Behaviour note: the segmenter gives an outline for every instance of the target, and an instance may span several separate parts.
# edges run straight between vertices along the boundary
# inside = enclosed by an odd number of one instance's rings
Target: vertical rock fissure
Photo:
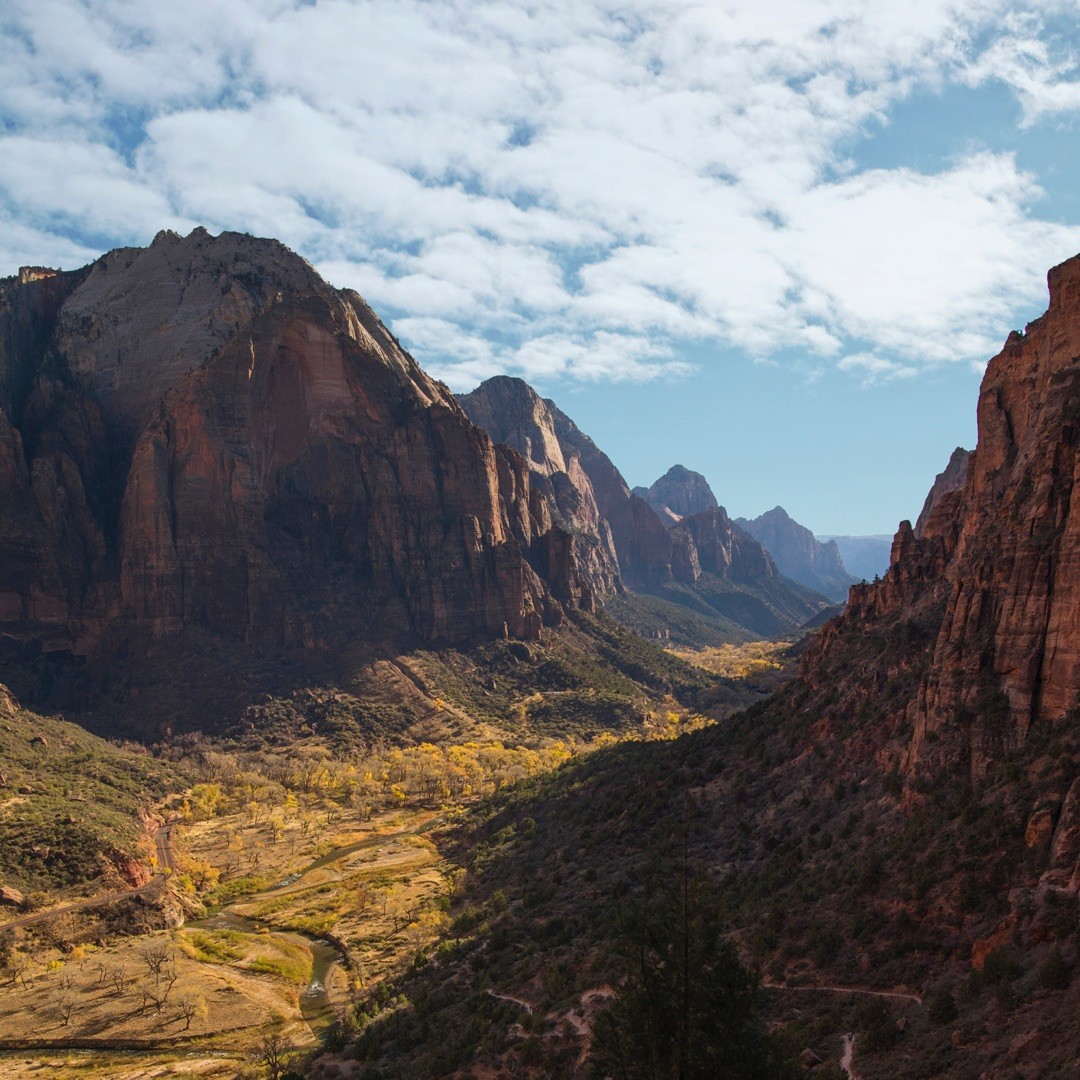
[[[1044,685],[1044,669],[1054,603],[1057,570],[1060,560],[1060,549],[1065,535],[1064,524],[1068,519],[1071,506],[1072,483],[1062,488],[1059,519],[1063,526],[1058,528],[1056,538],[1048,554],[1047,579],[1047,597],[1041,633],[1034,667],[1030,714],[1027,727],[1023,732],[1022,742],[1025,740],[1031,724],[1039,722],[1042,714],[1042,697]]]

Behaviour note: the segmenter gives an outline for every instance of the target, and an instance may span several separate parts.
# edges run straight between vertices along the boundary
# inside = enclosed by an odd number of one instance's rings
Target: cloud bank
[[[1040,185],[1008,152],[970,149],[935,170],[862,167],[859,152],[911,95],[953,87],[1008,87],[1024,125],[1059,121],[1080,111],[1080,75],[1068,44],[1080,28],[1074,7],[1059,0],[919,0],[903,5],[847,0],[549,2],[193,0],[178,6],[143,0],[6,0],[0,18],[0,274],[26,263],[79,264],[120,243],[145,243],[161,228],[230,228],[278,237],[311,260],[335,284],[356,288],[386,316],[424,365],[459,388],[504,370],[533,379],[645,379],[686,370],[683,347],[704,342],[762,358],[792,349],[865,380],[906,377],[931,364],[986,359],[1020,310],[1041,304],[1045,269],[1080,249],[1080,226],[1039,215]]]

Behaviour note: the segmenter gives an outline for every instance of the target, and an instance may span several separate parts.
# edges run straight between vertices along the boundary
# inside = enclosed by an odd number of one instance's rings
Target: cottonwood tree
[[[75,1008],[75,999],[70,995],[65,993],[56,1001],[56,1010],[63,1026],[68,1026]]]
[[[256,1060],[268,1068],[270,1080],[280,1080],[285,1068],[288,1056],[292,1049],[290,1044],[281,1031],[273,1031],[266,1034],[263,1038],[256,1053]]]
[[[30,966],[30,959],[28,955],[15,949],[10,955],[7,962],[7,969],[12,985],[18,982],[25,991],[29,988],[30,982],[27,977]]]
[[[156,986],[160,1000],[159,1011],[162,1006],[167,1003],[170,994],[178,978],[178,971],[174,964],[163,968],[157,981]]]
[[[160,975],[162,969],[169,961],[171,957],[171,951],[167,944],[155,944],[142,949],[139,954],[149,972],[156,977]]]

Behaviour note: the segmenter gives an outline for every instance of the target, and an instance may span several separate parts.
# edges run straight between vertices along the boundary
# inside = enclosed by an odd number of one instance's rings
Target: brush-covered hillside
[[[181,772],[171,764],[157,760],[137,747],[115,745],[59,718],[41,716],[23,709],[5,687],[0,688],[0,882],[26,893],[77,890],[81,893],[141,884],[149,879],[154,827],[147,816],[154,803],[187,783]]]
[[[1075,624],[1078,545],[1072,494],[1080,438],[1080,257],[1050,271],[1051,307],[989,363],[979,401],[979,442],[957,483],[938,485],[916,530],[902,522],[883,581],[855,587],[847,610],[824,626],[803,656],[799,676],[766,703],[670,743],[617,746],[492,799],[446,842],[469,871],[450,940],[437,959],[402,982],[398,1008],[373,1000],[358,1050],[387,1076],[419,1076],[452,1047],[458,1076],[496,1068],[536,1075],[585,1075],[597,996],[616,995],[633,970],[623,951],[624,915],[649,900],[652,883],[687,875],[702,883],[702,903],[764,985],[763,1007],[776,1035],[819,1076],[838,1075],[842,1060],[864,1080],[1072,1077],[1080,1060],[1080,869],[1080,643]],[[496,1033],[480,1044],[462,1038],[469,1008],[490,1019]]]

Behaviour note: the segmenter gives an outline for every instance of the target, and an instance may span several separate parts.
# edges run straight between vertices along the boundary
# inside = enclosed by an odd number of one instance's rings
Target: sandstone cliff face
[[[577,547],[522,459],[469,422],[449,392],[422,372],[358,295],[327,287],[308,264],[276,242],[197,230],[186,238],[163,232],[148,249],[115,250],[82,271],[0,282],[0,602],[0,632],[10,639],[89,655],[103,648],[105,632],[159,638],[193,627],[236,641],[275,647],[338,647],[347,642],[462,642],[489,635],[536,636],[542,624],[558,622],[566,606],[592,607],[592,589],[580,572]]]
[[[680,581],[696,582],[703,571],[724,579],[739,581],[779,580],[780,574],[774,562],[762,545],[731,520],[724,508],[718,506],[683,518],[671,531],[676,542],[675,578]]]
[[[894,761],[912,780],[962,768],[978,779],[1004,750],[1022,743],[1032,725],[1053,725],[1076,707],[1080,688],[1080,511],[1072,500],[1080,457],[1080,256],[1049,272],[1050,309],[1022,333],[1013,333],[987,368],[978,402],[979,445],[968,459],[963,484],[950,491],[944,482],[927,506],[917,531],[904,521],[894,541],[891,567],[881,584],[854,586],[847,614],[826,628],[804,662],[804,685],[820,697],[827,672],[843,672],[857,636],[879,635],[898,644],[882,653],[879,686],[883,691],[892,683],[889,703],[879,703],[897,730],[912,733],[883,750],[882,762]],[[871,679],[866,671],[850,670],[825,711],[850,710]],[[906,680],[897,692],[896,677]]]
[[[647,489],[635,489],[635,493],[647,501],[666,523],[672,524],[685,517],[709,510],[719,505],[707,481],[703,475],[676,464]]]
[[[930,516],[941,501],[948,495],[961,489],[965,483],[970,456],[970,452],[958,446],[953,452],[946,469],[937,475],[917,520],[914,531],[916,536],[920,537],[924,535]]]
[[[782,507],[778,506],[753,520],[737,519],[737,524],[761,543],[773,558],[782,574],[835,601],[845,601],[850,586],[855,581],[846,571],[836,543],[832,539],[824,544],[817,541],[811,531],[792,519]]]
[[[498,375],[458,399],[466,414],[498,444],[503,444],[520,453],[531,471],[533,485],[546,493],[559,522],[579,539],[586,574],[597,596],[611,596],[625,583],[633,587],[644,587],[672,580],[673,541],[655,511],[631,492],[615,465],[569,417],[520,379]]]
[[[717,503],[703,478],[679,466],[669,472],[672,499],[683,512],[701,504],[704,509],[685,515],[669,514],[670,529],[647,501],[632,493],[611,460],[564,413],[521,380],[499,376],[458,399],[466,413],[497,442],[520,454],[529,469],[533,488],[544,493],[557,523],[575,537],[584,576],[595,595],[608,598],[624,588],[648,594],[761,635],[790,631],[818,612],[826,602],[784,580],[763,547],[734,523]]]
[[[533,488],[544,494],[556,523],[577,539],[580,567],[596,597],[610,596],[620,588],[618,557],[609,522],[599,507],[591,473],[600,478],[597,458],[606,458],[552,402],[544,400],[521,379],[501,376],[488,379],[472,393],[458,396],[458,402],[471,421],[486,432],[495,443],[507,446],[521,455],[529,471]],[[618,475],[608,461],[610,472]]]

